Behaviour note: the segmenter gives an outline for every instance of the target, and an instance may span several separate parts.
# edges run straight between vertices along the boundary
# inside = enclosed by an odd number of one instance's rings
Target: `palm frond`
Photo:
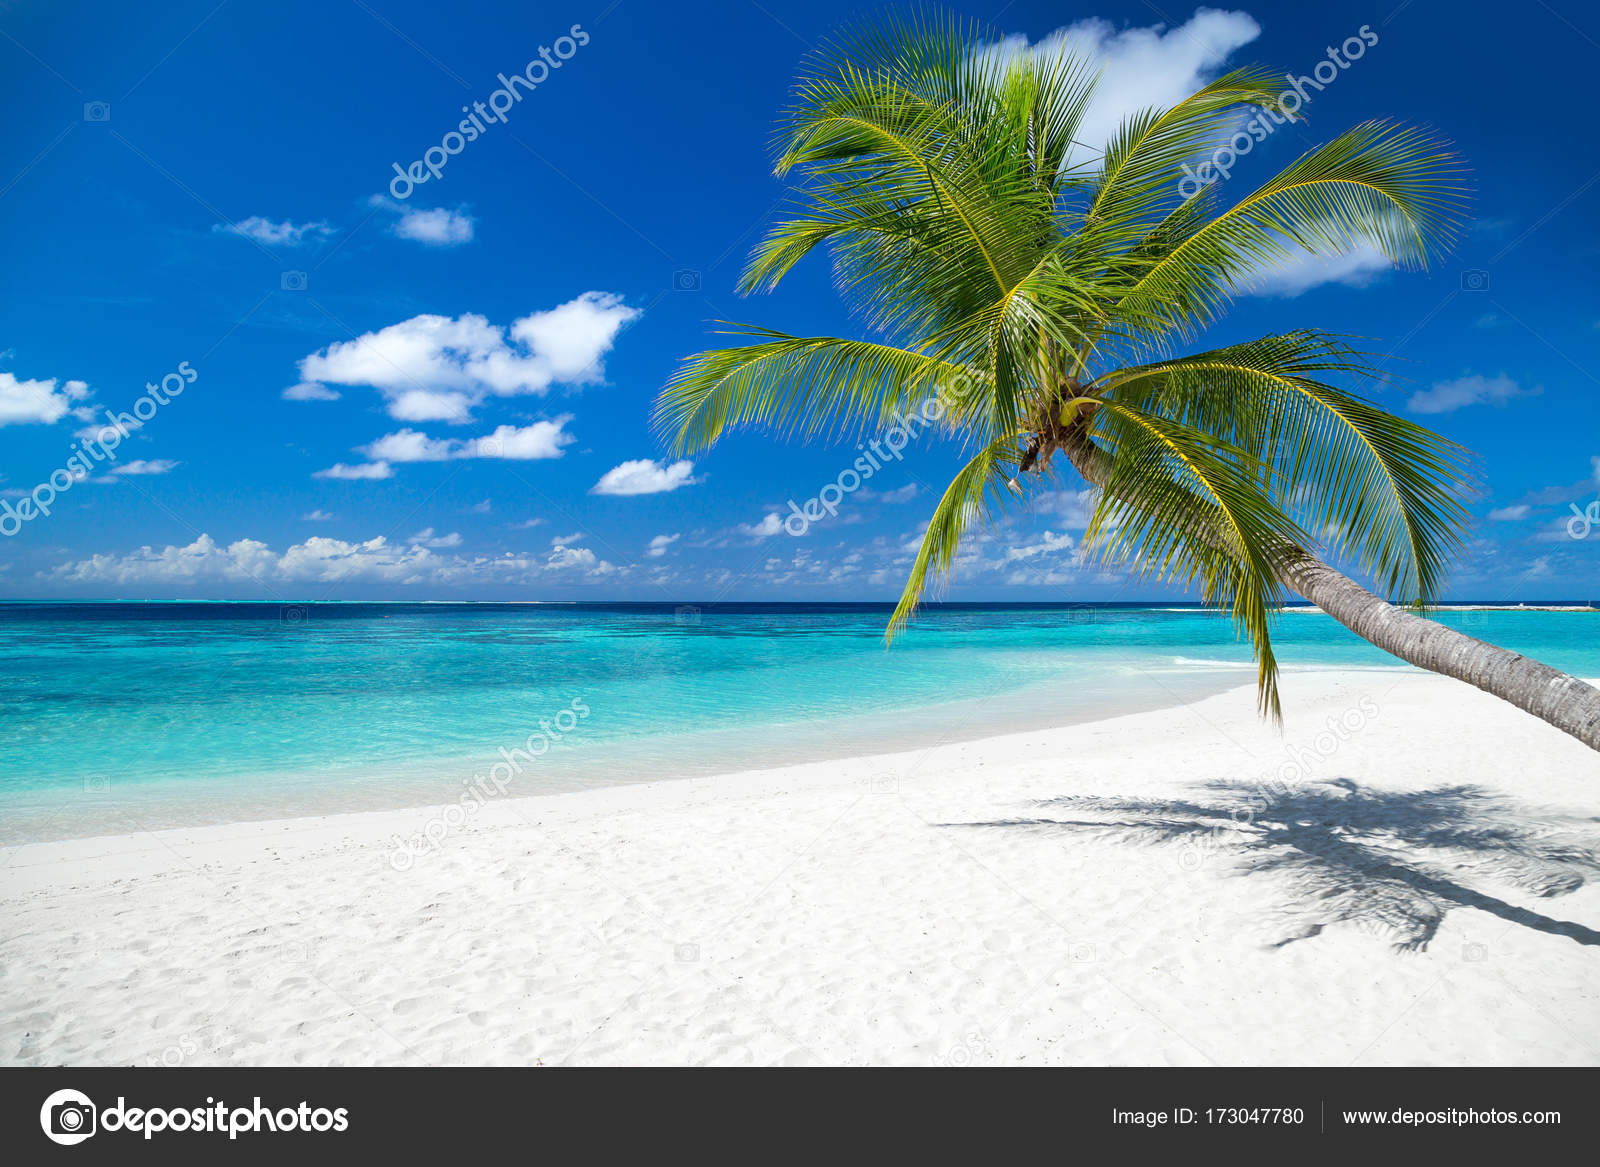
[[[1269,471],[1251,454],[1208,433],[1119,401],[1107,400],[1095,410],[1090,439],[1108,454],[1111,470],[1085,534],[1085,548],[1138,575],[1198,587],[1206,603],[1229,611],[1238,629],[1250,639],[1258,664],[1258,689],[1262,712],[1280,718],[1276,662],[1270,639],[1271,614],[1283,601],[1276,563],[1286,547],[1307,547],[1312,540],[1273,502]]]
[[[1459,484],[1471,476],[1464,449],[1447,439],[1326,382],[1330,374],[1370,381],[1379,375],[1368,359],[1337,338],[1312,330],[1301,330],[1107,374],[1098,387],[1108,399],[1132,403],[1239,445],[1270,470],[1278,505],[1303,516],[1326,540],[1352,555],[1393,594],[1416,606],[1437,600],[1449,561],[1458,548],[1469,516],[1459,497]]]
[[[1359,125],[1304,156],[1243,200],[1187,234],[1151,263],[1118,305],[1117,312],[1136,312],[1185,337],[1212,321],[1251,280],[1283,263],[1304,257],[1341,255],[1365,243],[1376,247],[1398,267],[1421,269],[1453,243],[1464,196],[1458,159],[1440,141],[1419,130],[1375,121]]]
[[[948,573],[957,556],[961,537],[974,525],[985,521],[1006,495],[1005,485],[1018,461],[1017,435],[1007,435],[989,444],[959,470],[937,504],[924,533],[900,599],[887,625],[886,640],[892,640],[913,616],[928,588]]]
[[[710,350],[688,358],[657,398],[652,425],[676,453],[703,450],[730,429],[749,427],[769,428],[786,437],[813,437],[831,426],[846,434],[889,424],[896,410],[904,411],[937,393],[940,387],[969,379],[968,370],[926,355],[881,344],[830,337],[800,337],[748,326],[737,329],[739,334],[763,338],[740,346]]]
[[[1102,244],[1115,251],[1139,239],[1177,203],[1184,201],[1181,190],[1182,165],[1192,160],[1203,148],[1216,145],[1239,121],[1241,107],[1265,110],[1274,107],[1282,79],[1266,70],[1243,69],[1229,72],[1168,109],[1146,109],[1126,119],[1106,148],[1097,187],[1083,215],[1087,227],[1106,234]]]

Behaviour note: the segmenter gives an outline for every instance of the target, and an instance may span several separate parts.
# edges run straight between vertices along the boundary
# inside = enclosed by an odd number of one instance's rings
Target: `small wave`
[[[1400,662],[1390,665],[1353,662],[1319,662],[1315,663],[1279,662],[1280,672],[1390,672],[1411,670],[1412,666]],[[1179,656],[1169,659],[1170,671],[1179,672],[1224,671],[1255,671],[1257,667],[1253,660],[1231,660],[1211,658],[1191,658]],[[1153,671],[1147,668],[1139,671]]]
[[[1246,661],[1203,658],[1189,658],[1180,656],[1172,658],[1172,663],[1189,669],[1248,670],[1253,671],[1257,668],[1253,661]]]

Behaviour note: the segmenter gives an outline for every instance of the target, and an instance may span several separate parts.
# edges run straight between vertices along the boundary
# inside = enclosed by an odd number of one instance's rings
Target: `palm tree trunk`
[[[1282,581],[1361,637],[1408,663],[1472,684],[1548,722],[1595,749],[1600,751],[1600,691],[1583,681],[1530,658],[1461,633],[1390,604],[1319,559],[1301,552],[1289,557],[1282,571]]]
[[[1568,733],[1591,748],[1600,751],[1600,689],[1525,656],[1476,639],[1392,605],[1316,557],[1296,548],[1287,548],[1281,559],[1280,580],[1366,641],[1409,663],[1465,682],[1502,699]],[[1103,485],[1109,476],[1106,452],[1087,439],[1080,430],[1070,431],[1060,445],[1081,475],[1093,485]]]

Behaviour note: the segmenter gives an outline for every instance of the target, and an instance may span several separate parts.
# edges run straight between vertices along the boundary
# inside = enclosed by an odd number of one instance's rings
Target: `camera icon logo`
[[[1600,500],[1599,498],[1580,511],[1576,504],[1568,504],[1574,517],[1566,521],[1566,531],[1571,539],[1579,541],[1587,539],[1600,522]]]
[[[100,101],[85,102],[83,118],[85,122],[99,123],[108,122],[111,118],[111,108],[109,103]]]
[[[675,608],[674,617],[676,623],[680,625],[697,625],[701,623],[701,609],[693,605],[681,605]]]
[[[692,269],[680,269],[673,273],[672,286],[675,291],[684,292],[697,292],[701,290],[702,284],[702,276],[700,272]]]
[[[294,605],[280,609],[280,622],[287,627],[297,627],[302,626],[306,623],[309,613],[304,606]]]
[[[1469,292],[1487,292],[1490,287],[1490,272],[1480,269],[1469,269],[1461,272],[1461,290]]]
[[[280,284],[281,290],[295,292],[307,290],[308,280],[307,275],[304,271],[290,270],[281,273]]]
[[[63,1089],[50,1094],[43,1103],[40,1113],[41,1126],[46,1136],[59,1145],[77,1145],[97,1132],[97,1107],[84,1093],[70,1089]]]
[[[283,944],[280,950],[280,956],[284,962],[292,964],[304,964],[310,960],[310,949],[307,943],[303,941],[288,941]]]
[[[500,458],[505,456],[505,444],[501,439],[492,437],[485,437],[477,440],[476,447],[477,455],[482,458]]]

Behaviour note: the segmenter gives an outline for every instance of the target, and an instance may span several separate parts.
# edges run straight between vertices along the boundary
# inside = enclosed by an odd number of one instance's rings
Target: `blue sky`
[[[0,172],[0,243],[8,262],[0,341],[0,595],[114,597],[605,599],[894,599],[932,498],[958,463],[955,449],[925,437],[800,538],[778,520],[850,465],[853,447],[784,445],[748,432],[683,465],[668,460],[646,424],[652,395],[720,317],[805,333],[858,334],[816,256],[773,295],[741,300],[732,292],[742,261],[782,195],[766,150],[799,58],[862,6],[790,2],[429,4],[371,0],[262,4],[199,2],[158,5],[0,3],[0,83],[8,116]],[[1106,57],[1105,112],[1171,99],[1231,64],[1259,63],[1302,76],[1365,26],[1376,41],[1312,99],[1306,125],[1281,129],[1239,162],[1225,189],[1242,194],[1307,148],[1367,116],[1429,124],[1456,142],[1472,166],[1476,220],[1451,258],[1429,274],[1389,272],[1368,261],[1281,273],[1221,322],[1206,344],[1307,325],[1369,338],[1406,380],[1382,399],[1478,451],[1484,483],[1473,540],[1450,588],[1456,598],[1592,598],[1600,543],[1571,508],[1600,520],[1597,246],[1600,176],[1587,82],[1600,68],[1600,16],[1571,0],[1521,7],[1430,1],[1160,9],[1151,3],[1029,4],[953,6],[1031,44],[1064,30]],[[951,599],[1139,599],[1165,594],[1079,563],[1082,499],[1063,488],[975,547],[946,593]],[[148,419],[38,514],[4,519],[106,423],[141,400]],[[512,105],[411,189],[394,180],[500,89],[499,73],[528,75]]]

